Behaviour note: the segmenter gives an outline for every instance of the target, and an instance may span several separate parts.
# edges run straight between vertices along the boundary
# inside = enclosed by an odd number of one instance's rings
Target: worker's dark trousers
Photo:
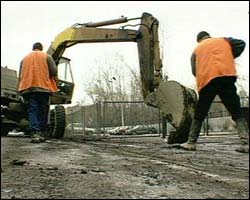
[[[232,118],[235,122],[235,120],[243,117],[240,106],[240,99],[236,92],[237,90],[235,85],[236,79],[236,77],[228,76],[230,77],[222,77],[216,78],[214,79],[199,92],[199,99],[195,110],[194,119],[198,120],[203,121],[204,119],[207,115],[210,107],[216,95],[219,95],[220,99],[227,109],[232,116]]]
[[[34,93],[25,94],[24,98],[28,103],[28,111],[29,123],[29,127],[30,131],[45,131],[47,127],[48,122],[49,102],[49,98],[50,94],[49,93],[37,92],[32,92]]]

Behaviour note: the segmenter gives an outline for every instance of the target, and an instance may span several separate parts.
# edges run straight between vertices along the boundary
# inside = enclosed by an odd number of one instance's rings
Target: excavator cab
[[[61,57],[57,66],[58,74],[58,82],[57,87],[58,85],[58,91],[52,95],[51,103],[52,105],[57,104],[69,104],[71,103],[72,95],[73,95],[74,83],[71,67],[70,63],[70,59],[69,59],[65,57]]]

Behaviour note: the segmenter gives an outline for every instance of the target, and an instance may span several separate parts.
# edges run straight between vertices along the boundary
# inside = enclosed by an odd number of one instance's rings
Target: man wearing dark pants
[[[234,60],[237,57],[242,53],[245,47],[245,43],[244,41],[232,38],[212,38],[207,32],[203,31],[197,35],[197,40],[198,44],[191,58],[192,73],[196,77],[199,99],[195,109],[194,118],[191,125],[188,141],[180,145],[181,148],[188,150],[196,150],[196,145],[201,129],[202,123],[207,115],[213,100],[217,94],[220,98],[220,99],[232,116],[232,118],[236,123],[236,125],[241,142],[241,146],[236,151],[247,153],[249,152],[249,131],[247,123],[241,111],[240,101],[235,84],[237,78]]]
[[[52,57],[47,54],[42,52],[43,48],[42,43],[35,43],[33,46],[33,50],[29,55],[25,56],[21,63],[20,67],[19,80],[19,85],[18,89],[20,93],[28,104],[28,108],[29,126],[31,133],[32,138],[31,142],[35,143],[44,142],[47,129],[48,121],[48,116],[50,101],[50,97],[52,93],[57,91],[57,87],[55,79],[57,76],[57,69],[54,61]]]
[[[48,93],[37,92],[34,92],[30,93],[22,94],[25,100],[28,104],[28,109],[29,119],[30,129],[34,131],[40,131],[45,132],[47,128],[49,105],[50,104],[49,101],[50,94]],[[44,135],[46,134],[42,134],[40,135]]]

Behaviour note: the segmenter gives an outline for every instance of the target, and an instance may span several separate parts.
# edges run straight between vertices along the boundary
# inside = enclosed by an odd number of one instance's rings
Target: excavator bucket
[[[147,96],[146,103],[152,106],[158,107],[166,117],[168,121],[175,129],[175,131],[170,132],[167,143],[171,144],[176,143],[182,143],[187,141],[190,128],[192,120],[194,113],[194,107],[197,101],[197,96],[194,90],[188,88],[175,81],[162,81],[158,88],[154,92]]]

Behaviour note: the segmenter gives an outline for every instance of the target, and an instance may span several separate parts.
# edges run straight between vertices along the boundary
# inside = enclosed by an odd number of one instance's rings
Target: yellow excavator
[[[58,68],[58,72],[63,72],[63,76],[59,77],[58,86],[58,92],[53,95],[50,103],[56,105],[51,114],[50,130],[52,137],[60,138],[63,137],[65,125],[65,112],[62,104],[67,104],[71,102],[74,86],[73,78],[70,66],[70,59],[63,57],[65,50],[77,44],[84,43],[98,43],[129,42],[137,43],[140,68],[140,73],[143,97],[144,101],[147,105],[159,108],[168,121],[177,130],[169,135],[168,139],[168,143],[179,143],[187,140],[195,105],[197,98],[195,91],[187,88],[175,81],[167,81],[163,80],[162,69],[162,59],[161,61],[158,33],[159,22],[155,17],[148,13],[143,13],[141,17],[128,19],[127,17],[122,17],[117,19],[93,23],[74,24],[56,36],[52,43],[47,51],[53,58]],[[1,106],[1,110],[6,112],[16,108],[11,108],[11,100],[7,105]],[[13,119],[8,119],[3,117],[0,122],[5,125]],[[111,28],[107,26],[117,24],[125,24],[119,28]],[[137,24],[133,25],[127,23],[134,20],[141,21]],[[16,125],[20,125],[19,121],[23,121],[23,119],[14,120]],[[138,27],[138,29],[128,29],[128,27]],[[18,104],[18,100],[14,104]],[[4,116],[11,116],[9,114]]]

